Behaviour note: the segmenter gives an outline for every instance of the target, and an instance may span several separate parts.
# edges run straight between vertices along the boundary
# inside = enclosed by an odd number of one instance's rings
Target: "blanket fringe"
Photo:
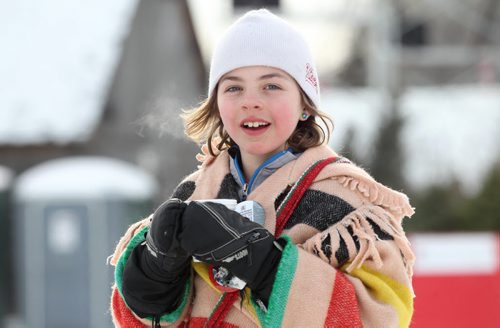
[[[378,205],[388,210],[392,213],[400,217],[400,221],[405,216],[411,217],[414,213],[414,208],[410,205],[408,197],[404,194],[391,189],[373,180],[371,181],[363,181],[364,179],[357,178],[350,176],[342,176],[335,179],[345,187],[358,193],[363,198],[364,198],[373,204]]]
[[[384,264],[375,243],[379,238],[373,228],[368,219],[372,220],[376,224],[384,231],[392,236],[396,245],[399,249],[403,258],[408,277],[413,275],[412,269],[415,258],[407,238],[397,219],[390,213],[378,206],[370,205],[361,208],[352,212],[342,220],[336,228],[341,237],[350,236],[347,228],[352,228],[353,237],[356,237],[360,247],[357,253],[345,271],[349,272],[360,267],[366,260],[371,259],[378,269]]]

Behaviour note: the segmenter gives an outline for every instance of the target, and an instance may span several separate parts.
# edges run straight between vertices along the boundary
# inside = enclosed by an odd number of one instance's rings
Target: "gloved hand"
[[[137,245],[133,250],[125,265],[123,274],[122,293],[127,305],[140,317],[152,316],[157,317],[163,314],[172,312],[180,305],[185,288],[185,283],[190,273],[191,256],[180,247],[178,238],[183,214],[186,204],[177,199],[170,199],[161,205],[154,213],[151,224],[146,236],[146,246],[142,243]]]
[[[222,266],[247,283],[249,288],[258,290],[263,288],[262,283],[268,285],[273,283],[276,270],[281,254],[274,237],[267,229],[218,203],[193,201],[189,203],[184,212],[182,222],[182,230],[180,236],[181,247],[201,261],[216,266]]]
[[[182,224],[182,215],[187,205],[179,199],[172,198],[160,205],[153,215],[151,225],[146,237],[147,255],[148,264],[161,270],[157,273],[163,277],[167,281],[172,281],[179,277],[181,273],[185,272],[190,263],[191,257],[180,245],[178,237]]]

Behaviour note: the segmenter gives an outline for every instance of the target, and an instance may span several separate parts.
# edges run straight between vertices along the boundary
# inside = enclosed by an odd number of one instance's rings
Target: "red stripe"
[[[327,165],[334,161],[335,161],[336,157],[331,157],[324,160],[317,162],[306,175],[296,188],[292,190],[293,194],[284,206],[276,220],[276,224],[275,235],[277,238],[281,233],[288,220],[304,194],[310,186],[320,171]]]
[[[331,299],[330,304],[325,322],[325,327],[344,328],[362,328],[363,326],[359,314],[359,309],[353,285],[352,285],[341,271],[337,271],[336,277]]]
[[[194,317],[189,320],[188,328],[202,328],[206,327],[205,324],[207,320],[207,318],[199,317]],[[234,325],[226,322],[222,322],[216,327],[223,328],[236,328],[238,327]]]
[[[117,324],[116,327],[129,328],[146,328],[150,325],[146,325],[134,316],[131,310],[127,306],[123,300],[116,287],[112,290],[112,297],[111,306],[114,318]],[[185,327],[185,323],[182,322],[176,327],[179,328]]]
[[[118,292],[117,288],[113,288],[112,297],[112,304],[111,304],[113,315],[115,320],[118,324],[118,327],[137,328],[142,328],[147,327],[133,315],[130,309],[128,308]]]
[[[225,294],[223,299],[215,310],[210,317],[206,326],[206,327],[210,328],[215,327],[219,327],[227,315],[233,304],[237,299],[240,293],[236,292],[231,292]]]

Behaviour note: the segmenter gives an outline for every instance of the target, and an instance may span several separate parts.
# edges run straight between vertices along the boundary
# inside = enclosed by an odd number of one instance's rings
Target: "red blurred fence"
[[[415,311],[412,323],[412,328],[452,327],[456,328],[467,327],[500,328],[500,233],[451,233],[447,234],[416,234],[409,236],[417,258],[415,268],[413,283],[416,296],[415,301]]]

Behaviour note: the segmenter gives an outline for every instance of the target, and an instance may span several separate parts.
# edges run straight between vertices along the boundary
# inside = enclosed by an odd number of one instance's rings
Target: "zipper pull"
[[[246,182],[243,186],[243,190],[242,201],[246,201],[247,197],[248,182],[247,184]]]

